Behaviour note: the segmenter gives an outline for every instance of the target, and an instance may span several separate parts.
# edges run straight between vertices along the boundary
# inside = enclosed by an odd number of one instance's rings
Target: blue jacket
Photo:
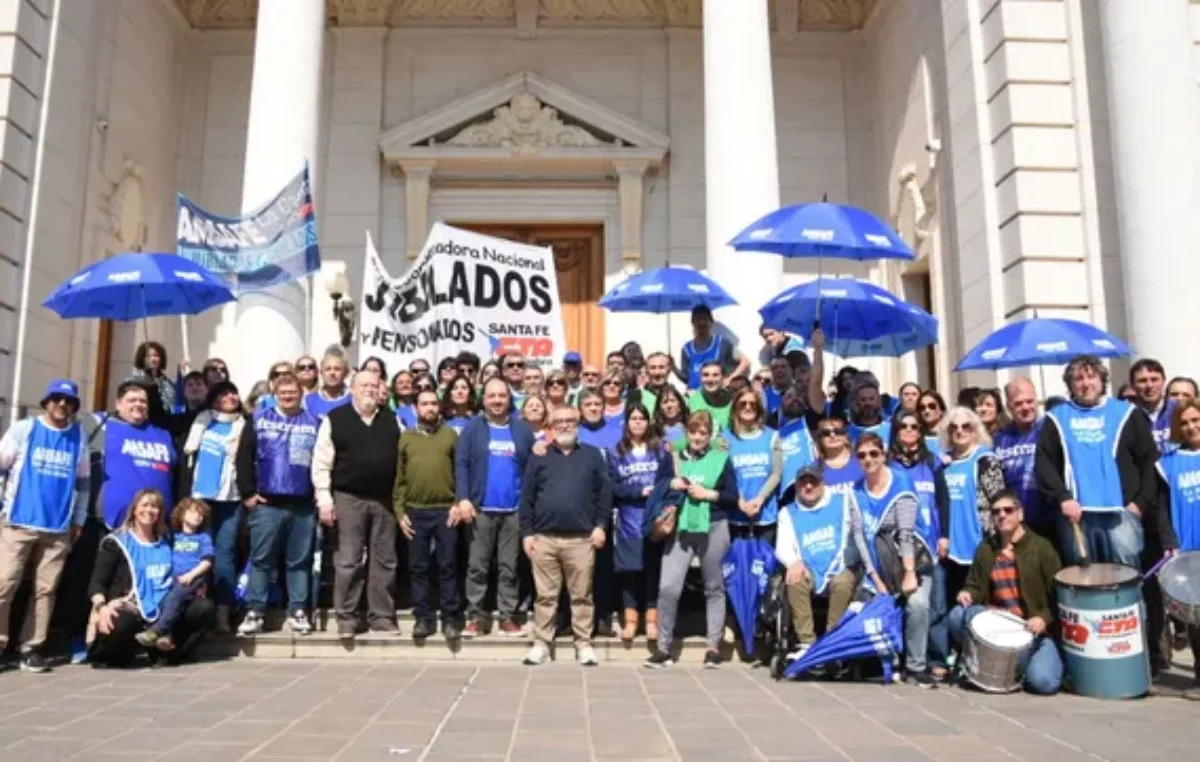
[[[457,501],[468,500],[477,508],[481,508],[487,485],[489,426],[486,415],[480,415],[471,419],[459,436],[455,456],[455,484]],[[534,441],[533,431],[525,421],[511,414],[509,425],[515,447],[518,472],[523,475]]]

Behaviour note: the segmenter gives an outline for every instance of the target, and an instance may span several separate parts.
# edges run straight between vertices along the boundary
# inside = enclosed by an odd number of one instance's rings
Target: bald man
[[[1035,460],[1036,444],[1043,424],[1039,416],[1036,390],[1030,379],[1018,378],[1009,382],[1004,389],[1006,405],[1012,423],[997,432],[994,438],[995,453],[1001,461],[1007,487],[1018,495],[1024,509],[1025,523],[1039,534],[1056,544],[1057,538],[1053,514],[1043,509],[1035,478]]]

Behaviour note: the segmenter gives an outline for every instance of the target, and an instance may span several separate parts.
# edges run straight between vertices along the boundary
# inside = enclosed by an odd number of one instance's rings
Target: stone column
[[[1183,0],[1131,3],[1120,0],[1100,0],[1100,14],[1107,85],[1120,246],[1129,342],[1139,356],[1155,357],[1165,365],[1168,374],[1194,375],[1200,367],[1200,346],[1188,332],[1183,321],[1195,303],[1195,284],[1200,274],[1200,232],[1196,207],[1200,199],[1200,143],[1197,136],[1200,123],[1188,1]]]
[[[242,208],[249,212],[267,201],[308,162],[312,179],[318,178],[318,154],[325,26],[325,0],[259,0],[244,174]],[[253,381],[263,377],[270,362],[294,359],[307,350],[307,295],[304,283],[294,281],[269,290],[244,295],[238,300],[236,321],[237,361],[232,367],[235,378],[246,390]]]
[[[723,285],[740,304],[720,311],[718,319],[735,333],[745,354],[755,356],[758,349],[759,308],[782,289],[782,258],[771,254],[734,252],[725,243],[744,227],[779,206],[779,180],[767,0],[728,0],[703,3],[705,121],[706,241],[708,274]]]
[[[645,175],[649,167],[649,160],[634,159],[614,161],[614,168],[618,177],[618,191],[620,210],[621,238],[621,256],[622,272],[633,273],[640,270],[643,262],[642,250],[643,218]]]
[[[429,213],[429,203],[431,191],[431,179],[436,164],[435,160],[410,160],[400,162],[399,166],[405,176],[405,208],[406,254],[410,261],[418,257],[428,236],[430,228]]]

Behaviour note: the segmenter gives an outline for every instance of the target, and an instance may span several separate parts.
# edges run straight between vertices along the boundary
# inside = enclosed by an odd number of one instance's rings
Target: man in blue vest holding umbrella
[[[61,378],[51,383],[42,399],[43,415],[16,422],[0,442],[0,481],[4,486],[0,508],[0,653],[8,646],[10,607],[29,564],[34,566],[34,590],[24,629],[21,668],[26,671],[45,672],[49,668],[40,650],[46,639],[58,584],[70,547],[78,537],[86,517],[89,491],[90,459],[81,428],[74,418],[80,404],[76,383]]]

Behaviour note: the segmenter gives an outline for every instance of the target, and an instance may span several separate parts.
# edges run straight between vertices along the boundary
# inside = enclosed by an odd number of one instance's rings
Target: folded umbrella
[[[801,656],[786,667],[783,673],[784,677],[794,678],[804,673],[833,663],[878,656],[883,664],[885,679],[890,681],[892,661],[903,652],[902,609],[892,595],[877,595],[865,604],[858,612],[848,611],[837,624],[808,648]]]
[[[773,547],[762,538],[738,537],[733,539],[724,559],[722,568],[726,591],[733,609],[747,655],[754,656],[755,636],[760,601],[768,586],[770,578],[777,565]]]

